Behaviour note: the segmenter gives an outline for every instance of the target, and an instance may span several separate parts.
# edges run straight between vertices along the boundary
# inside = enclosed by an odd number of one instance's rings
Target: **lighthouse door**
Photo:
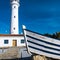
[[[12,42],[13,47],[17,46],[17,40],[13,40],[13,44]]]

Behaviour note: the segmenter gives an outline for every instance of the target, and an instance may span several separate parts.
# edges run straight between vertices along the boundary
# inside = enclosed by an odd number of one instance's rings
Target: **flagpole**
[[[24,25],[22,25],[24,37],[26,45],[27,51],[30,55],[31,53],[29,52],[28,45],[27,39],[26,35],[26,33],[25,29],[26,31],[26,26]]]

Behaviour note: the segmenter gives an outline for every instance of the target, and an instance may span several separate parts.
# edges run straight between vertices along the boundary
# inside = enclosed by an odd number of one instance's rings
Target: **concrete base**
[[[2,53],[0,55],[0,59],[11,59],[20,58],[21,56],[19,52],[20,49],[16,47],[11,47],[13,48],[2,49]]]

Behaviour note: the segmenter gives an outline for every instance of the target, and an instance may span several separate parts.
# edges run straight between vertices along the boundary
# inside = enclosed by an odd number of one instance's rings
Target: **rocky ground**
[[[3,50],[2,53],[0,55],[0,59],[12,59],[16,58],[21,57],[19,53],[19,48],[17,47],[10,47],[12,48],[7,48],[5,52]],[[5,49],[4,48],[4,50],[5,50]]]

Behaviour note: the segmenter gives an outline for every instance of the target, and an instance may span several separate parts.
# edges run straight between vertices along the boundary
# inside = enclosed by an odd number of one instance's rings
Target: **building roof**
[[[0,34],[0,36],[25,36],[22,34]]]

